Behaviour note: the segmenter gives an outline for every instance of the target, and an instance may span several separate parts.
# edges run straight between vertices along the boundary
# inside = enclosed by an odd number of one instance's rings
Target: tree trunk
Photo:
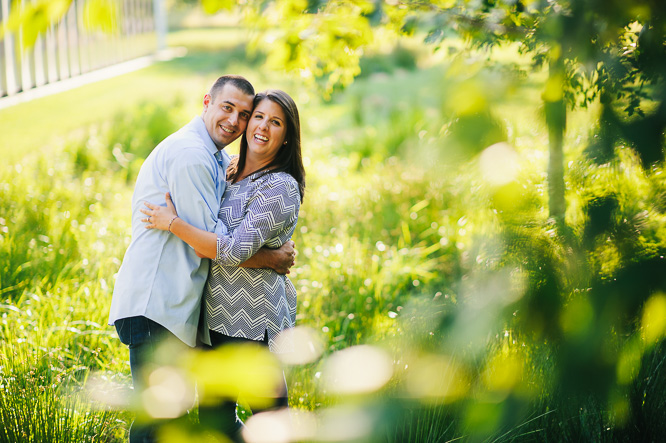
[[[566,210],[564,170],[563,138],[566,125],[566,108],[562,91],[564,75],[564,66],[562,57],[550,60],[547,88],[552,88],[544,93],[545,110],[549,136],[548,194],[549,198],[549,215],[560,225],[564,226],[564,218]],[[554,93],[553,88],[560,88],[561,94]]]

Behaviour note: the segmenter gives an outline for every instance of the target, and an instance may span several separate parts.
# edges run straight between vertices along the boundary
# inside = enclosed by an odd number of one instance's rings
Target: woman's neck
[[[258,161],[254,161],[249,158],[246,158],[246,161],[242,171],[237,175],[235,182],[242,180],[248,176],[255,172],[263,169],[270,164],[270,161],[263,161],[265,162]]]

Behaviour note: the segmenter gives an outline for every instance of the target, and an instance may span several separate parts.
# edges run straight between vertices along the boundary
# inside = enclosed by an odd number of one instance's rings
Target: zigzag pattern
[[[291,351],[290,343],[276,343],[275,338],[280,331],[294,326],[296,313],[296,291],[290,280],[270,269],[252,269],[237,266],[253,255],[263,246],[277,248],[290,239],[296,226],[300,204],[300,196],[298,184],[288,173],[254,173],[236,184],[228,183],[219,213],[220,220],[228,227],[229,236],[218,236],[217,256],[211,265],[204,294],[206,322],[209,328],[226,335],[262,341],[267,330],[270,350],[278,353]]]

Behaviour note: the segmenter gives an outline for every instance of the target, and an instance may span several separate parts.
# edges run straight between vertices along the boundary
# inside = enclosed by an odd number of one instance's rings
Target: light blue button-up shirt
[[[208,273],[210,260],[197,257],[194,249],[167,231],[145,228],[146,224],[140,220],[146,216],[139,211],[146,201],[164,205],[164,194],[169,191],[179,216],[185,221],[197,227],[212,232],[216,230],[221,199],[226,186],[225,173],[230,160],[229,155],[222,151],[223,166],[219,165],[215,157],[218,150],[208,133],[202,118],[198,115],[188,124],[161,142],[145,160],[138,175],[132,200],[132,240],[126,252],[115,284],[109,319],[110,326],[118,319],[136,316],[144,316],[163,326],[189,346],[195,346],[203,289]]]

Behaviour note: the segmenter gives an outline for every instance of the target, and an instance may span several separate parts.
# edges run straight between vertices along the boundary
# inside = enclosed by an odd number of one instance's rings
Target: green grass
[[[345,411],[377,433],[360,441],[626,441],[658,438],[665,422],[663,346],[641,340],[642,298],[654,295],[612,286],[633,263],[650,265],[666,246],[663,197],[666,187],[660,168],[646,175],[626,148],[612,165],[596,165],[580,156],[596,117],[594,110],[573,112],[567,135],[569,223],[575,242],[556,235],[545,208],[546,134],[539,113],[540,75],[518,80],[482,65],[463,71],[454,59],[424,59],[423,51],[392,57],[371,55],[364,63],[368,74],[327,103],[284,73],[264,70],[261,54],[245,57],[242,33],[223,30],[181,30],[170,35],[171,45],[188,47],[188,55],[123,76],[0,111],[1,153],[8,159],[0,169],[0,420],[0,441],[123,441],[131,415],[112,399],[124,399],[130,378],[126,350],[106,323],[114,279],[130,236],[129,205],[133,182],[142,159],[159,140],[200,112],[200,98],[217,75],[229,72],[245,74],[259,89],[282,87],[296,99],[302,117],[307,190],[294,239],[300,256],[290,276],[299,294],[298,324],[312,326],[323,342],[324,356],[308,364],[286,368],[292,407],[314,412],[335,431],[347,427],[326,412]],[[386,385],[367,393],[338,394],[325,384],[343,350],[360,344],[372,345],[392,361],[393,376]],[[488,181],[475,153],[485,148],[479,140],[492,140],[497,126],[520,154],[520,168],[513,181],[499,186]],[[470,131],[454,125],[451,117],[461,109],[461,89],[472,99],[483,97],[482,117]],[[615,198],[618,206],[605,228],[591,229],[586,206],[601,198]],[[598,390],[582,391],[579,384],[599,378]],[[521,62],[505,50],[496,57],[503,63]],[[361,372],[375,361],[348,361]],[[589,364],[590,372],[580,372],[579,360]]]

